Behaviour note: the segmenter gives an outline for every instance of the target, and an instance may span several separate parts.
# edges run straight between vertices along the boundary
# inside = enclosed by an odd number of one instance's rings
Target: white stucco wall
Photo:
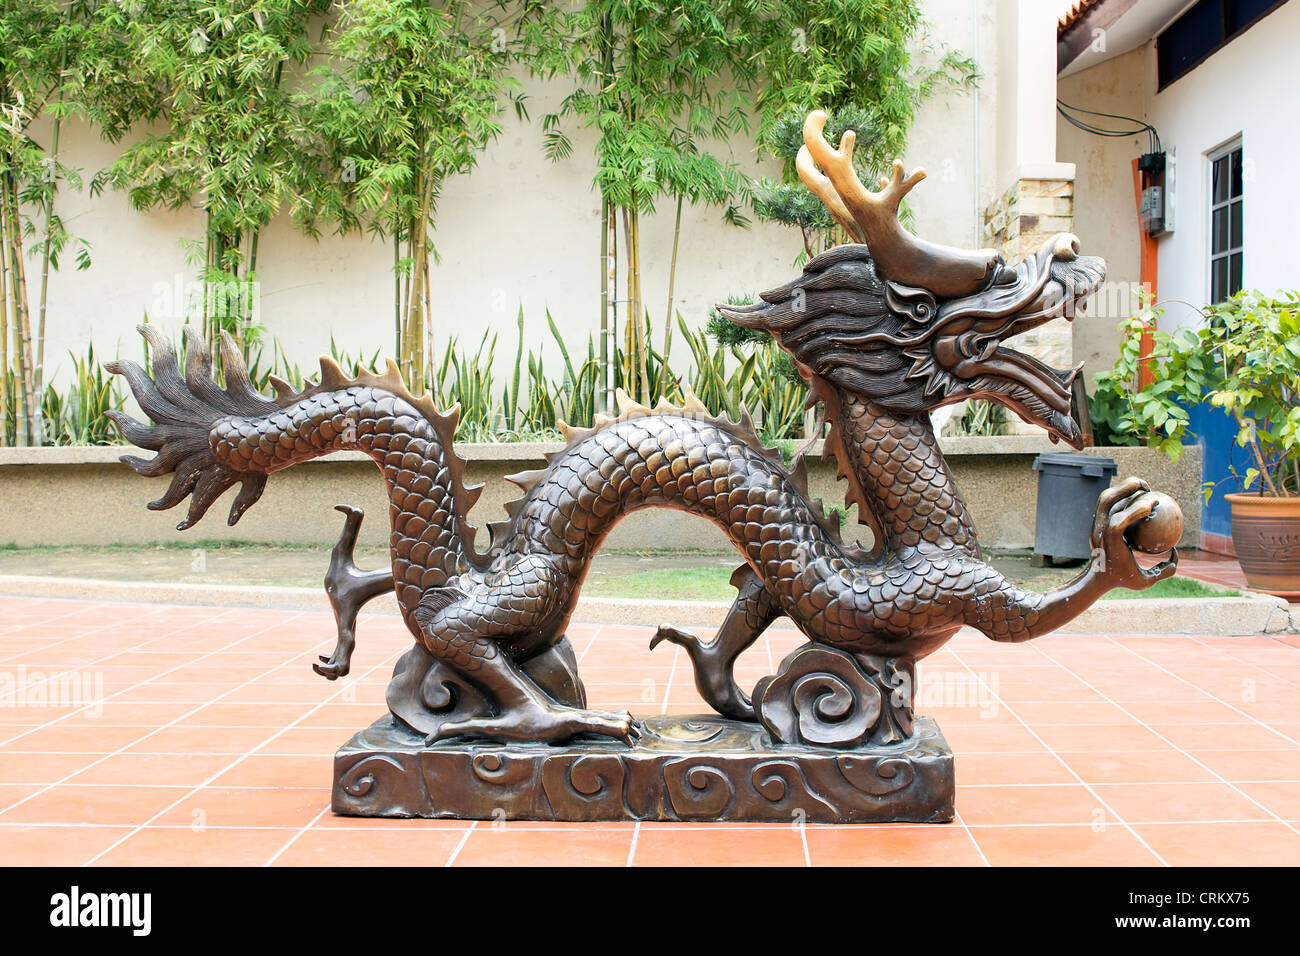
[[[1086,311],[1073,320],[1073,360],[1084,362],[1089,388],[1097,372],[1112,368],[1118,355],[1117,324],[1135,308],[1133,293],[1139,281],[1139,231],[1133,190],[1131,161],[1148,149],[1146,135],[1117,138],[1100,137],[1083,131],[1057,116],[1058,158],[1076,165],[1074,214],[1075,232],[1085,253],[1103,256],[1107,263],[1107,283],[1100,293],[1091,297]],[[1138,49],[1114,58],[1090,69],[1062,78],[1057,86],[1060,99],[1074,106],[1126,116],[1145,116],[1144,51]],[[1113,128],[1123,126],[1118,120],[1098,120]]]
[[[1300,209],[1294,185],[1292,157],[1300,153],[1300,131],[1293,119],[1300,81],[1286,65],[1293,57],[1293,38],[1300,34],[1300,4],[1285,4],[1158,94],[1154,41],[1058,81],[1058,96],[1072,105],[1139,118],[1155,125],[1175,171],[1169,199],[1175,206],[1175,229],[1158,240],[1157,295],[1166,312],[1160,323],[1165,330],[1199,322],[1197,308],[1209,301],[1209,152],[1240,136],[1245,164],[1243,285],[1269,292],[1300,287],[1300,271],[1296,264],[1296,222]],[[1138,277],[1138,230],[1133,194],[1131,161],[1149,148],[1146,135],[1106,139],[1079,131],[1061,119],[1057,123],[1058,158],[1077,164],[1075,228],[1085,250],[1104,256],[1108,263],[1108,286],[1074,327],[1075,358],[1084,360],[1088,378],[1113,365],[1118,346],[1115,324],[1126,315]],[[1101,125],[1121,126],[1118,120],[1100,119]]]
[[[1175,233],[1159,240],[1159,295],[1168,303],[1167,322],[1169,327],[1198,321],[1198,314],[1178,300],[1200,306],[1209,299],[1209,162],[1206,154],[1234,137],[1241,136],[1245,175],[1243,217],[1244,235],[1243,286],[1269,292],[1300,287],[1300,269],[1297,265],[1297,221],[1300,215],[1295,176],[1295,159],[1300,153],[1300,126],[1297,122],[1300,81],[1294,68],[1296,36],[1300,36],[1300,4],[1288,3],[1276,10],[1161,92],[1149,95],[1148,120],[1158,128],[1165,149],[1177,153],[1177,217]],[[1156,90],[1154,43],[1145,47],[1147,90]]]
[[[439,343],[452,333],[475,345],[489,325],[501,332],[496,357],[501,372],[514,359],[514,313],[524,305],[527,346],[547,343],[547,367],[552,376],[559,370],[559,356],[550,345],[543,312],[549,307],[572,349],[581,350],[599,322],[599,209],[592,182],[591,134],[573,129],[574,154],[557,165],[544,160],[539,122],[519,122],[509,113],[503,134],[472,174],[450,183],[442,199],[435,240],[442,262],[434,269],[432,299]],[[140,354],[134,327],[147,309],[153,321],[179,326],[181,316],[167,313],[168,291],[196,279],[178,240],[202,237],[201,210],[134,212],[121,192],[107,191],[98,197],[63,189],[57,205],[74,233],[90,241],[94,265],[79,274],[67,263],[51,282],[46,366],[55,382],[67,375],[67,355],[93,341],[100,358]],[[1015,151],[997,136],[1016,100],[999,97],[1000,56],[1018,55],[997,39],[1024,1],[928,0],[922,6],[935,40],[976,57],[983,76],[978,94],[943,94],[922,107],[904,161],[928,168],[931,177],[910,196],[917,233],[936,241],[967,247],[980,246],[981,211],[1007,185],[998,168]],[[262,234],[260,322],[306,372],[333,336],[349,352],[392,351],[392,247],[360,236],[307,239],[282,215]],[[685,208],[675,305],[692,324],[702,322],[711,304],[732,294],[757,292],[789,281],[800,244],[797,232],[759,223],[745,231],[723,224],[718,209]],[[666,200],[643,224],[643,290],[660,340],[674,211]],[[62,158],[89,177],[111,163],[119,147],[104,142],[90,129],[72,122],[63,130]],[[547,84],[528,81],[531,114],[539,120],[568,89],[567,81]],[[759,163],[743,137],[729,144],[731,153],[750,173],[773,175],[776,163]],[[685,365],[687,353],[678,340],[673,363]]]

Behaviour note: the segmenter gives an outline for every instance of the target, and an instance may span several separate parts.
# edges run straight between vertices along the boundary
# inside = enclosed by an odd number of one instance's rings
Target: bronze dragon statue
[[[153,376],[132,362],[116,362],[153,426],[110,412],[128,440],[158,455],[122,459],[142,475],[174,474],[169,490],[149,508],[165,510],[191,498],[181,530],[194,524],[226,489],[241,484],[228,516],[232,525],[258,499],[271,473],[341,449],[361,449],[377,462],[389,490],[392,570],[361,572],[351,562],[361,512],[350,508],[326,581],[338,617],[339,647],[316,668],[329,679],[347,674],[357,608],[372,596],[392,590],[416,645],[399,662],[387,695],[391,711],[432,743],[449,738],[560,742],[581,734],[633,741],[643,728],[631,715],[589,709],[565,632],[593,556],[616,521],[643,507],[670,507],[701,515],[723,530],[745,558],[732,579],[739,596],[715,639],[707,644],[667,624],[654,636],[687,649],[701,694],[724,716],[763,723],[775,739],[843,745],[904,739],[911,729],[908,683],[913,665],[968,625],[999,641],[1026,641],[1061,626],[1113,587],[1143,588],[1175,572],[1176,554],[1152,569],[1139,567],[1124,535],[1153,510],[1146,483],[1130,478],[1104,493],[1096,510],[1093,559],[1074,581],[1041,594],[1017,587],[984,562],[969,513],[945,464],[927,412],[972,397],[998,401],[1072,446],[1082,439],[1070,410],[1070,386],[1079,369],[1060,373],[1002,343],[1056,316],[1071,317],[1104,277],[1104,262],[1080,254],[1074,236],[1057,236],[1035,256],[1009,267],[993,251],[968,252],[921,242],[898,223],[898,203],[924,173],[903,177],[901,164],[876,192],[859,183],[852,164],[853,132],[835,149],[823,137],[825,114],[813,113],[806,126],[798,170],[854,240],[811,259],[799,278],[745,307],[718,307],[732,322],[769,332],[793,356],[829,426],[826,444],[874,541],[869,549],[846,544],[809,495],[802,456],[791,469],[758,439],[750,422],[711,416],[687,388],[685,405],[646,409],[619,395],[619,414],[588,429],[564,427],[567,443],[541,470],[511,477],[523,490],[480,552],[467,516],[477,497],[451,444],[458,410],[443,412],[406,389],[391,361],[385,374],[347,378],[334,362],[322,358],[320,380],[299,393],[276,379],[274,400],[254,390],[233,343],[223,342],[224,388],[215,383],[206,347],[189,340],[183,374],[168,343],[152,326],[141,328],[153,349]],[[732,662],[774,619],[787,615],[810,641],[748,695],[735,684]],[[810,693],[797,686],[812,673],[829,674],[891,702],[858,721],[842,719],[835,693]]]

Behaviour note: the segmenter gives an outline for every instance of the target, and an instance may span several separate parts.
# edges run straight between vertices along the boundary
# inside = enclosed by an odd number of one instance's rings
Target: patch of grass
[[[14,543],[0,544],[0,552],[20,552],[36,554],[51,553],[84,552],[90,554],[138,553],[162,550],[189,551],[200,549],[207,551],[258,552],[297,552],[312,553],[322,551],[328,552],[332,546],[325,544],[318,545],[297,543],[252,542],[211,539],[192,539],[163,541],[146,544],[135,544],[111,543],[100,545],[70,544],[66,545],[18,545]]]
[[[1104,595],[1104,599],[1113,600],[1168,598],[1239,597],[1240,591],[1229,589],[1222,590],[1209,587],[1194,579],[1176,576],[1158,582],[1146,590],[1138,591],[1123,589],[1115,589]]]
[[[692,601],[716,601],[729,602],[735,599],[736,590],[729,584],[734,568],[713,566],[707,567],[660,568],[617,573],[591,574],[582,592],[589,596],[629,599],[662,599]],[[1190,578],[1175,577],[1158,582],[1144,591],[1116,589],[1103,596],[1107,599],[1195,598],[1240,596],[1240,592],[1233,590],[1216,590]]]
[[[655,569],[617,574],[590,575],[582,591],[587,596],[635,599],[663,599],[693,601],[717,601],[728,602],[733,601],[737,591],[728,583],[735,568],[721,567],[689,567],[685,568]]]

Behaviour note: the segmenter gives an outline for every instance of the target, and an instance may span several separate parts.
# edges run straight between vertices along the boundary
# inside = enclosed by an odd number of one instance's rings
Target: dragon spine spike
[[[684,399],[684,408],[688,411],[695,413],[707,413],[707,408],[699,399],[690,384],[684,384],[682,388]]]
[[[809,494],[808,485],[808,471],[806,458],[800,456],[794,463],[789,472],[791,481],[798,490],[806,496]]]
[[[504,476],[506,480],[520,488],[525,492],[530,491],[535,484],[546,474],[546,469],[535,469]]]
[[[572,445],[588,437],[595,432],[596,428],[587,428],[579,426],[573,426],[561,419],[557,419],[556,425],[567,445]]]
[[[479,500],[486,485],[483,481],[473,485],[464,485],[463,490],[467,508],[471,507]]]
[[[284,404],[290,404],[294,399],[297,393],[291,384],[285,380],[274,374],[270,374],[267,379],[275,392],[277,400]]]
[[[650,409],[630,398],[624,389],[620,387],[616,391],[615,396],[617,405],[619,409],[619,419],[625,419],[637,415],[645,415],[650,413]]]
[[[321,356],[319,360],[320,368],[319,387],[333,390],[347,387],[349,381],[338,364],[333,358],[326,356]]]

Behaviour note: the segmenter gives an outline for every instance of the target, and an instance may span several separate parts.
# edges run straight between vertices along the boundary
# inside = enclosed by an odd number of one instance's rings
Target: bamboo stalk
[[[7,425],[9,405],[9,384],[10,362],[9,353],[10,315],[8,249],[6,224],[7,220],[6,205],[0,202],[0,241],[0,272],[0,448],[7,444]]]
[[[202,314],[202,332],[209,344],[209,348],[215,361],[217,336],[213,333],[210,322],[208,296],[208,289],[209,277],[214,265],[214,239],[212,221],[212,214],[210,205],[205,205],[205,231],[204,244],[205,262],[201,278]]]
[[[662,354],[666,363],[669,354],[671,345],[675,276],[677,265],[683,201],[680,194],[677,198],[674,230],[670,266],[664,334],[664,344]]]
[[[420,369],[419,356],[423,349],[419,315],[424,283],[427,276],[427,225],[429,205],[431,201],[431,181],[421,175],[421,200],[417,220],[412,224],[413,260],[411,289],[407,303],[407,314],[405,334],[406,340],[405,346],[407,382],[409,387],[416,388],[415,378]]]
[[[599,385],[599,399],[602,409],[608,409],[608,353],[610,266],[609,260],[610,250],[609,204],[602,193],[601,202],[600,294],[600,317],[599,324],[600,336]]]
[[[27,294],[27,281],[22,253],[22,245],[17,192],[17,185],[12,176],[7,176],[6,180],[7,190],[9,247],[12,271],[11,281],[14,292],[15,310],[16,354],[19,361],[19,372],[28,445],[39,445],[41,436],[37,432],[37,424],[33,411],[38,405],[32,377],[33,361],[30,316],[30,304]]]
[[[395,230],[393,235],[394,283],[394,353],[400,361],[401,353],[401,347],[402,285],[402,278],[400,272],[400,240],[398,234]]]
[[[631,294],[633,269],[631,260],[632,240],[629,208],[621,206],[625,251],[624,256],[628,275],[626,279],[625,300],[625,315],[622,332],[624,347],[623,370],[624,389],[634,392],[636,342],[634,335],[634,305]]]
[[[650,401],[650,394],[647,369],[648,357],[648,345],[641,291],[639,212],[635,204],[631,207],[633,244],[629,246],[629,257],[630,305],[634,310],[638,376],[641,401]]]
[[[424,327],[423,349],[421,356],[421,364],[420,380],[421,386],[427,380],[429,369],[435,355],[433,337],[433,331],[431,311],[430,280],[427,256],[424,264],[425,272],[422,322]],[[423,393],[423,387],[415,393],[418,395]]]
[[[50,265],[52,257],[51,243],[52,237],[53,200],[55,188],[52,183],[46,199],[45,210],[44,237],[42,256],[42,270],[39,297],[39,305],[35,367],[35,386],[38,392],[43,390],[44,376],[44,354]],[[57,160],[61,127],[61,117],[56,116],[53,122],[51,152],[57,167]],[[63,92],[60,88],[59,99],[62,103]]]
[[[245,302],[244,290],[240,290],[241,305],[246,307],[244,316],[247,328],[251,332],[253,325],[253,316],[255,311],[254,298],[256,291],[253,284],[256,278],[257,261],[260,249],[260,226],[255,226],[251,231],[249,262],[245,274],[245,281],[247,285],[247,298]],[[248,351],[245,347],[245,359],[248,359]]]

